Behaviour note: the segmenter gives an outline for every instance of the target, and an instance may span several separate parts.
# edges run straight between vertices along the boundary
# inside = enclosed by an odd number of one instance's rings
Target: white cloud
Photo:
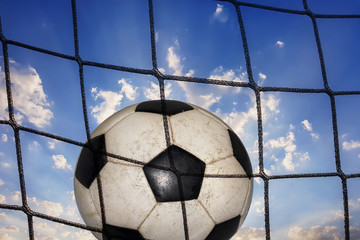
[[[37,141],[33,141],[32,143],[28,145],[28,149],[31,150],[33,150],[39,147],[40,145],[41,144]]]
[[[260,79],[265,80],[267,79],[267,76],[264,74],[260,72],[258,75],[259,75]]]
[[[144,91],[144,96],[148,99],[152,100],[156,100],[160,99],[160,93],[159,86],[153,82],[151,82],[151,87],[149,88],[145,88]],[[167,83],[165,86],[165,96],[167,99],[170,95],[172,91],[171,86],[172,86],[171,83]]]
[[[199,95],[199,96],[196,101],[194,98],[194,103],[199,103],[200,106],[206,109],[209,109],[214,103],[219,102],[219,100],[222,98],[219,96],[214,96],[214,94],[212,93],[205,95]]]
[[[278,99],[276,95],[272,94],[262,94],[261,96],[262,110],[262,114],[263,122],[265,122],[269,119],[272,114],[276,114],[280,113],[279,107],[280,99]],[[255,97],[253,97],[253,101],[255,104]]]
[[[280,48],[283,48],[285,43],[279,40],[274,44]]]
[[[174,71],[174,75],[182,75],[182,71],[183,67],[181,64],[181,62],[180,58],[175,52],[174,46],[168,48],[168,51],[166,59],[168,63],[168,67]]]
[[[242,226],[239,230],[231,239],[232,240],[263,240],[265,236],[265,229],[263,228],[258,228],[252,227]]]
[[[256,120],[256,109],[254,108],[248,108],[250,109],[246,112],[240,112],[234,111],[228,114],[222,113],[221,114],[220,109],[216,109],[216,114],[235,131],[238,135],[242,135],[245,131],[245,127],[249,120]]]
[[[294,143],[295,139],[295,135],[293,132],[289,131],[286,137],[280,137],[276,139],[271,139],[266,142],[265,142],[264,146],[270,149],[284,149],[285,155],[285,156],[282,161],[283,166],[284,166],[287,171],[294,171],[295,169],[295,165],[293,161],[294,154],[295,152],[297,147]]]
[[[296,150],[296,146],[294,143],[295,139],[295,135],[292,131],[288,132],[288,133],[286,138],[282,137],[280,137],[276,139],[272,139],[268,140],[265,144],[265,147],[272,148],[270,149],[279,148],[284,148],[285,152],[290,153],[294,152]]]
[[[224,69],[223,66],[219,66],[212,71],[209,77],[210,79],[223,80],[238,82],[246,82],[247,80],[247,73],[245,72],[241,72],[241,67],[238,71],[237,69],[237,74],[233,69],[227,70]]]
[[[346,134],[343,134],[339,137],[342,139],[346,138],[348,135],[349,134],[344,133]]]
[[[35,197],[27,197],[27,200],[29,205],[31,209],[35,211],[44,213],[50,216],[58,217],[62,217],[74,221],[80,221],[80,217],[78,214],[76,207],[72,205],[63,205],[62,203],[45,200],[41,200]],[[11,195],[11,197],[12,201],[16,204],[21,204],[21,194],[18,190]],[[46,232],[53,231],[50,227],[50,226],[46,226],[46,224],[39,223],[38,227],[40,228],[44,228],[48,227],[49,228]],[[71,196],[73,200],[75,200],[74,193],[73,191],[66,192]]]
[[[220,21],[220,22],[225,23],[228,19],[228,14],[226,14],[224,10],[224,6],[220,4],[217,4],[217,6],[215,12],[213,14],[213,18]]]
[[[205,94],[201,94],[198,89],[194,88],[192,88],[192,84],[187,82],[177,82],[177,83],[182,89],[185,93],[186,100],[189,102],[199,106],[203,108],[208,109],[215,103],[220,101],[221,97],[214,94],[215,93]]]
[[[295,166],[293,162],[293,154],[291,152],[287,152],[285,155],[285,157],[282,162],[282,163],[287,171],[295,171]]]
[[[8,138],[7,134],[2,134],[1,139],[3,142],[7,142],[8,140]]]
[[[6,233],[0,232],[0,239],[3,240],[15,240],[11,237]]]
[[[310,133],[311,136],[314,141],[318,140],[320,137],[318,133]]]
[[[217,6],[216,10],[214,14],[216,15],[220,15],[223,11],[223,5],[219,4],[217,4]]]
[[[120,91],[121,93],[125,94],[126,98],[127,98],[132,101],[134,101],[136,97],[136,93],[137,87],[135,87],[128,83],[127,82],[125,79],[122,79],[118,81],[119,82],[117,83],[122,85],[122,87]]]
[[[99,124],[105,120],[106,118],[110,116],[117,111],[120,106],[124,96],[131,101],[134,101],[137,95],[136,90],[137,92],[137,87],[135,87],[129,83],[125,79],[121,79],[117,83],[122,86],[119,92],[102,90],[98,90],[97,87],[92,87],[91,92],[93,97],[95,101],[101,99],[102,101],[101,103],[95,106],[90,107],[91,111],[91,115],[95,118],[96,122]]]
[[[257,115],[256,100],[255,96],[251,95],[250,97],[251,101],[251,107],[249,107],[247,111],[243,112],[235,111],[235,110],[230,113],[226,114],[221,112],[218,108],[215,113],[226,123],[239,135],[243,135],[246,131],[248,122],[254,123],[257,119]],[[263,123],[266,123],[269,118],[274,114],[278,114],[280,112],[278,107],[280,100],[275,97],[277,96],[269,94],[262,97],[262,101],[263,105],[262,110]]]
[[[159,71],[163,74],[165,74],[165,69],[163,68],[158,68]]]
[[[219,101],[221,97],[212,93],[201,94],[197,89],[193,88],[191,83],[185,82],[176,82],[182,89],[185,93],[186,99],[187,101],[197,105],[206,109],[207,109],[215,103]],[[168,52],[167,57],[168,67],[174,71],[174,75],[182,75],[183,66],[182,66],[180,58],[175,51],[175,47],[173,46],[168,48]],[[188,73],[185,74],[188,78],[194,74],[194,70],[190,69]],[[148,89],[147,94],[149,96],[153,96],[152,91]],[[178,41],[176,41],[175,44],[178,48],[179,44]]]
[[[20,191],[15,191],[15,192],[11,197],[11,198],[15,203],[19,203],[21,198],[21,195]]]
[[[339,231],[336,226],[313,226],[307,229],[305,229],[299,226],[295,226],[290,229],[288,233],[288,237],[292,240],[300,240],[304,239],[311,240],[317,240],[332,239],[336,240],[341,239],[341,235]]]
[[[258,82],[258,85],[262,86],[265,81],[267,78],[268,77],[264,74],[260,72],[258,75],[260,79]]]
[[[0,232],[8,232],[10,233],[19,232],[19,228],[14,225],[10,225],[12,226],[1,227],[0,230]]]
[[[342,147],[343,149],[348,151],[351,150],[355,149],[360,148],[360,141],[356,141],[352,140],[350,142],[346,141],[345,140],[342,144]]]
[[[263,197],[259,197],[257,201],[253,201],[253,203],[251,203],[255,206],[253,207],[256,207],[256,212],[258,216],[263,216],[265,211],[264,204],[264,199]],[[257,177],[256,179],[258,179]]]
[[[64,207],[59,203],[54,202],[45,200],[42,201],[37,199],[36,197],[28,197],[27,199],[29,203],[29,204],[33,205],[35,211],[39,211],[51,216],[58,217],[64,213]]]
[[[0,203],[4,203],[6,201],[6,197],[4,195],[0,194]]]
[[[0,186],[3,186],[5,183],[1,178],[0,181]]]
[[[185,74],[186,77],[192,77],[194,74],[196,72],[192,69],[190,69],[188,73]]]
[[[48,141],[48,145],[49,149],[53,149],[51,150],[55,149],[55,141]]]
[[[301,122],[303,126],[303,129],[309,132],[310,132],[311,138],[312,136],[313,141],[315,141],[319,140],[320,136],[319,133],[314,133],[313,130],[312,125],[309,121],[305,119],[306,120],[304,120]]]
[[[97,88],[93,88],[92,90],[93,96],[95,100],[102,99],[101,103],[95,106],[91,106],[91,115],[95,118],[97,123],[99,124],[105,120],[105,119],[111,115],[116,112],[117,108],[120,107],[121,101],[123,98],[123,94],[119,92],[119,93],[111,91],[99,90],[98,92]]]
[[[65,212],[64,210],[64,215],[68,217],[69,218],[73,219],[80,220],[78,217],[77,212],[77,208],[75,207],[67,206]]]
[[[336,220],[343,220],[344,218],[344,211],[342,210],[334,210],[332,211],[333,217],[333,219]],[[353,216],[349,216],[349,219],[353,218],[351,217]]]
[[[67,163],[67,159],[63,156],[65,155],[52,155],[52,158],[54,162],[55,166],[56,169],[71,170],[72,170],[72,166],[71,165]]]
[[[45,222],[35,222],[34,220],[34,230],[37,232],[44,232],[52,234],[55,234],[57,232],[56,228],[50,226]]]
[[[26,119],[37,127],[42,128],[50,124],[50,121],[53,117],[53,113],[50,109],[51,104],[47,101],[47,96],[44,91],[41,78],[34,68],[30,67],[20,69],[20,68],[11,67],[11,72],[12,92],[15,109],[16,119],[20,124],[23,119]],[[7,99],[4,84],[5,86],[5,79],[3,71],[0,68],[0,119],[4,119],[8,118],[7,107]]]
[[[303,128],[308,131],[311,132],[312,132],[312,127],[311,123],[307,120],[303,120],[301,123],[303,124]]]
[[[98,89],[97,91],[97,87],[93,87],[92,86],[91,91],[92,94],[97,93]]]
[[[276,162],[278,162],[280,160],[277,158],[273,155],[272,154],[271,159],[272,159]]]
[[[178,40],[177,38],[174,42],[174,46],[169,47],[166,59],[169,68],[174,71],[173,75],[182,75],[183,67],[180,56],[176,53],[176,49],[178,50],[180,49],[180,45]],[[194,72],[194,70],[190,69],[188,73],[187,73],[184,75],[188,77],[193,76]]]
[[[309,161],[310,159],[309,153],[307,152],[306,151],[303,155],[303,156],[300,157],[300,161]]]

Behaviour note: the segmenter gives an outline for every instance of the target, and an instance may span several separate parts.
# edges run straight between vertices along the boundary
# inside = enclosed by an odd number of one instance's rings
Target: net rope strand
[[[52,56],[77,62],[79,67],[79,80],[81,92],[84,127],[88,139],[90,139],[90,132],[87,109],[83,67],[87,66],[145,75],[150,75],[158,78],[160,99],[164,102],[165,98],[165,80],[175,82],[179,81],[244,88],[250,88],[255,92],[258,118],[259,166],[259,173],[253,173],[253,177],[262,179],[264,183],[264,205],[265,239],[271,239],[269,194],[270,181],[280,179],[317,178],[340,177],[342,184],[342,193],[344,212],[344,220],[345,240],[350,239],[349,209],[347,179],[360,178],[360,173],[345,174],[342,170],[341,165],[335,96],[360,95],[360,91],[355,90],[337,91],[332,90],[328,84],[325,63],[316,19],[360,19],[360,14],[320,14],[312,12],[308,5],[306,0],[302,1],[304,10],[297,10],[281,8],[233,0],[219,0],[233,4],[234,10],[237,15],[242,42],[246,65],[249,82],[234,82],[225,80],[171,75],[165,75],[159,71],[157,65],[153,0],[148,0],[150,33],[151,44],[152,64],[153,69],[143,69],[89,61],[81,59],[79,51],[78,25],[77,18],[76,0],[71,0],[74,44],[75,54],[73,56],[45,49],[9,39],[4,36],[0,18],[0,39],[2,44],[6,91],[8,104],[9,120],[0,120],[0,124],[11,126],[14,132],[16,154],[21,194],[22,205],[13,205],[1,203],[0,208],[15,211],[22,211],[27,216],[29,239],[33,240],[35,237],[33,223],[33,217],[40,218],[78,228],[101,233],[102,229],[85,225],[34,211],[28,206],[26,186],[21,148],[21,139],[20,132],[23,131],[53,139],[77,146],[88,147],[87,144],[58,135],[19,125],[15,119],[11,80],[11,71],[9,65],[8,46],[11,45]],[[326,93],[330,99],[333,130],[334,156],[336,167],[336,172],[301,173],[293,174],[267,175],[264,170],[263,147],[263,135],[261,109],[261,92],[312,93],[310,94]],[[311,19],[318,53],[324,86],[322,89],[281,87],[270,87],[258,86],[253,79],[252,68],[244,24],[241,14],[242,9],[251,7],[281,13],[301,15]],[[98,185],[103,225],[106,221],[102,193],[101,179],[97,179]],[[246,175],[224,175],[208,174],[203,177],[214,178],[244,178]],[[108,152],[102,154],[137,164],[144,164],[135,159],[128,159]],[[182,202],[184,225],[186,225],[186,204]],[[167,123],[166,117],[163,124]]]

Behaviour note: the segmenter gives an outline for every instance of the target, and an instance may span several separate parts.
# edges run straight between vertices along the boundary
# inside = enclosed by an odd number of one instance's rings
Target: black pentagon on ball
[[[103,228],[103,240],[140,240],[144,239],[140,232],[139,231],[127,228],[119,227],[107,224],[105,224]]]
[[[234,158],[235,157],[241,165],[245,171],[249,179],[251,178],[252,172],[252,168],[250,160],[246,150],[243,144],[237,135],[232,130],[228,129],[229,134],[232,146]]]
[[[157,201],[162,202],[183,201],[197,199],[201,188],[206,165],[205,163],[185,150],[175,145],[172,145],[157,156],[143,167],[144,172],[147,179]]]
[[[85,144],[88,146],[83,148],[79,156],[75,173],[76,178],[84,187],[89,188],[92,183],[107,162],[106,154],[102,154],[106,152],[105,139],[105,135],[100,135],[98,136],[91,139]]]
[[[138,105],[135,110],[137,112],[148,112],[153,113],[162,114],[170,116],[187,111],[195,109],[193,107],[186,103],[180,101],[170,100],[152,100],[154,101],[149,101],[143,102]]]
[[[208,236],[207,236],[206,240],[228,240],[237,232],[239,225],[241,217],[240,215],[235,217],[221,223],[215,225],[215,226]]]

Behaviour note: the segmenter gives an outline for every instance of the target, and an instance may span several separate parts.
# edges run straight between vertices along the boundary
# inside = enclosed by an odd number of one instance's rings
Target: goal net
[[[339,233],[332,232],[335,226],[329,222],[327,231],[343,239],[356,239],[360,234],[360,213],[360,197],[353,192],[360,178],[359,166],[349,164],[347,151],[360,149],[360,139],[348,139],[346,134],[351,131],[358,136],[360,128],[346,119],[348,114],[354,110],[354,119],[359,118],[357,109],[360,95],[359,85],[345,84],[346,89],[334,87],[330,80],[326,52],[328,46],[323,44],[321,25],[323,20],[330,20],[336,23],[346,20],[360,20],[360,14],[329,14],[317,13],[306,0],[302,0],[302,9],[288,8],[231,0],[211,3],[212,15],[206,20],[212,24],[226,24],[238,39],[220,39],[236,47],[230,56],[231,51],[225,56],[231,59],[242,56],[243,67],[236,70],[223,68],[221,61],[209,74],[195,73],[192,67],[184,74],[185,66],[180,62],[192,57],[179,54],[180,45],[179,40],[168,37],[171,47],[161,47],[159,33],[171,18],[159,23],[157,14],[165,9],[168,17],[172,15],[167,4],[149,0],[146,4],[148,26],[144,26],[148,34],[148,63],[130,65],[123,59],[124,64],[109,64],[107,59],[92,61],[87,59],[88,55],[80,51],[79,33],[82,27],[78,20],[79,14],[86,14],[78,8],[78,1],[72,0],[70,13],[73,35],[73,53],[51,50],[11,39],[7,36],[6,19],[2,18],[0,24],[0,39],[2,44],[0,98],[6,109],[0,109],[0,126],[8,130],[2,134],[2,142],[6,142],[14,152],[14,163],[1,160],[1,173],[15,169],[18,176],[19,191],[13,192],[6,190],[5,177],[0,176],[0,219],[17,214],[27,222],[26,231],[30,240],[38,238],[36,232],[42,226],[53,232],[47,223],[61,224],[88,232],[101,232],[101,229],[87,226],[81,222],[63,218],[66,211],[76,208],[74,200],[68,209],[56,208],[56,204],[29,195],[30,161],[43,157],[37,152],[24,162],[24,152],[39,145],[39,141],[33,141],[25,146],[28,141],[28,135],[41,137],[47,141],[51,150],[59,142],[71,145],[74,152],[80,152],[95,125],[103,120],[102,109],[110,106],[97,104],[97,100],[109,97],[118,104],[111,109],[118,109],[122,99],[133,101],[137,87],[131,86],[127,78],[139,79],[139,86],[146,86],[143,99],[158,99],[179,98],[197,103],[209,109],[234,128],[242,140],[251,134],[250,140],[244,142],[250,153],[254,171],[253,175],[255,182],[253,203],[248,218],[252,218],[251,214],[260,214],[261,224],[254,218],[258,225],[254,227],[245,221],[243,232],[236,235],[237,239],[245,239],[240,236],[253,236],[267,239],[276,238],[279,225],[277,214],[295,213],[293,209],[279,207],[275,201],[283,201],[281,195],[297,203],[292,197],[304,198],[308,203],[312,200],[305,194],[318,191],[320,195],[329,192],[322,187],[329,183],[341,202],[341,208],[333,211],[342,223]],[[31,52],[35,58],[44,55],[76,65],[76,77],[70,81],[78,81],[77,88],[68,96],[81,96],[66,103],[81,106],[82,122],[75,124],[85,130],[84,138],[80,139],[71,134],[65,135],[41,128],[47,123],[38,118],[30,113],[39,110],[35,107],[27,112],[29,125],[23,123],[26,113],[20,111],[20,101],[29,101],[18,90],[27,91],[17,79],[22,79],[24,72],[12,67],[19,60],[11,57],[11,52],[19,49]],[[259,69],[262,61],[260,51],[268,50],[252,47],[260,44],[251,31],[257,23],[266,26],[266,17],[258,15],[261,10],[264,15],[271,14],[281,22],[281,15],[293,16],[302,21],[307,21],[308,30],[298,29],[299,36],[307,35],[298,41],[308,41],[313,52],[292,52],[293,56],[313,56],[309,62],[319,67],[304,75],[304,80],[294,85],[288,84],[292,76],[284,76],[284,81],[272,83],[264,70]],[[108,89],[121,87],[120,94],[107,95],[105,90],[86,84],[93,74],[100,79],[102,70],[126,75]],[[288,120],[284,135],[276,135],[278,119],[287,114],[295,114],[295,109],[306,110],[302,103],[317,109],[306,115],[295,127],[295,120]],[[315,145],[318,151],[296,150],[295,139],[297,131],[310,136],[306,146]],[[310,236],[319,226],[304,228],[298,226],[286,230],[289,236]],[[62,154],[51,154],[55,167],[69,171],[74,170]],[[294,111],[279,114],[278,103],[280,94],[284,104],[293,105]],[[317,125],[321,128],[329,127],[326,137],[315,130],[315,119],[312,124],[309,118],[322,115]],[[270,47],[282,51],[287,47],[287,41],[280,39],[273,39]],[[10,236],[10,232],[19,232],[18,226],[1,226],[0,237]],[[36,95],[43,103],[40,111],[46,111],[49,105],[41,94],[42,87],[36,90],[41,95]],[[291,206],[297,209],[296,218],[306,217],[299,208],[309,205]],[[211,52],[206,42],[198,42],[197,48]],[[45,185],[48,175],[44,166],[40,182]],[[288,70],[299,74],[305,67],[300,65]],[[339,131],[339,121],[348,126],[346,132]],[[339,110],[339,104],[343,106],[352,105],[352,111],[343,107]],[[210,4],[203,0],[198,10]],[[50,61],[49,66],[56,72],[55,62]],[[30,75],[37,76],[36,70],[30,67]],[[297,187],[305,189],[296,194],[292,192]],[[192,59],[199,66],[204,59]],[[138,41],[127,37],[127,44]],[[348,78],[346,74],[337,74],[338,78]],[[282,74],[282,68],[277,65],[279,72],[275,78]],[[65,124],[73,124],[70,119],[64,119]],[[312,160],[320,164],[311,168]],[[0,157],[4,156],[5,149],[0,149]],[[196,11],[190,13],[192,19],[196,17]],[[57,82],[52,88],[61,90]],[[319,167],[322,163],[335,167]],[[111,74],[106,73],[103,78],[111,78]],[[175,88],[184,93],[176,95]],[[319,144],[320,138],[328,138]],[[57,211],[50,209],[61,209],[61,214]],[[65,238],[69,235],[58,233]],[[305,51],[307,47],[302,47],[300,51]],[[219,100],[227,98],[227,103]],[[268,61],[277,61],[280,57]],[[253,120],[253,129],[249,126]],[[267,121],[272,117],[273,123]],[[295,64],[302,62],[294,60]],[[355,209],[352,215],[351,207]],[[251,129],[246,132],[245,127]]]

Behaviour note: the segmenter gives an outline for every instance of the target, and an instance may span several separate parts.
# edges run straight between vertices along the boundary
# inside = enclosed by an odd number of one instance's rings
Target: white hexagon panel
[[[140,103],[129,107],[113,115],[102,123],[94,132],[79,156],[75,173],[74,183],[75,195],[79,210],[86,224],[102,229],[102,233],[93,233],[99,239],[159,239],[224,240],[229,239],[235,234],[245,218],[251,203],[253,185],[251,164],[245,148],[238,137],[227,125],[214,115],[194,105],[178,101],[159,100]]]

